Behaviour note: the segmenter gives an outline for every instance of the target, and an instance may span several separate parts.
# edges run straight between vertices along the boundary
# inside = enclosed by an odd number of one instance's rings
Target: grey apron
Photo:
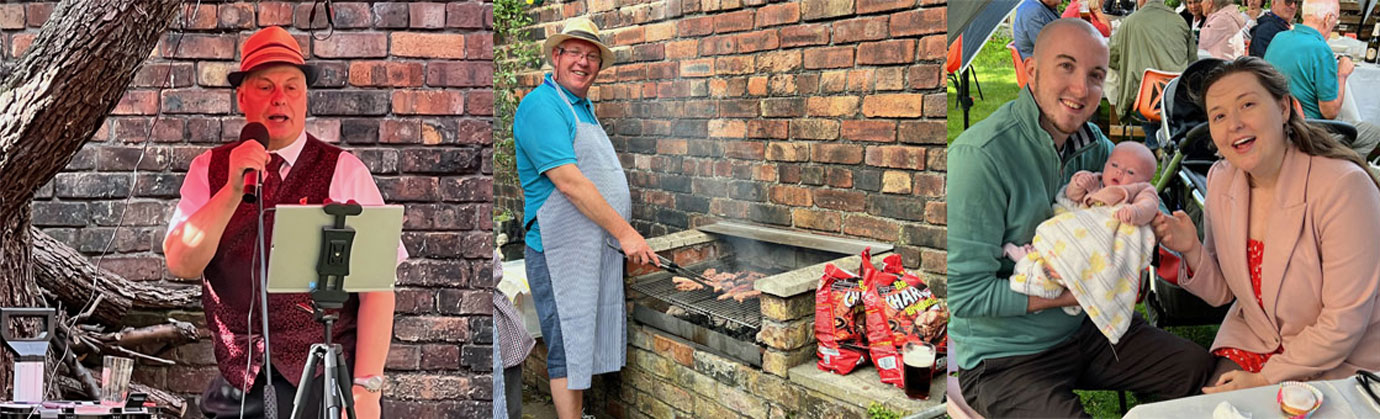
[[[618,371],[626,364],[626,340],[623,279],[624,258],[619,252],[606,246],[605,241],[616,242],[611,235],[587,217],[562,193],[554,191],[547,199],[537,213],[544,253],[547,260],[564,344],[569,390],[589,389],[592,375]],[[559,86],[553,86],[575,117],[576,133],[573,144],[577,160],[576,166],[597,188],[600,194],[624,220],[629,219],[631,204],[628,183],[620,162],[607,135],[599,124],[580,121],[571,102]]]

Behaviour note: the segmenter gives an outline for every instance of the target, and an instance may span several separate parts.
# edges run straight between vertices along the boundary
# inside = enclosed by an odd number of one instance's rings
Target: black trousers
[[[251,419],[265,418],[265,402],[264,395],[266,379],[265,375],[271,376],[278,405],[278,419],[290,419],[297,389],[291,382],[275,369],[270,374],[262,368],[244,401],[243,411],[241,411],[241,393],[220,376],[213,380],[203,395],[200,405],[203,414],[209,419],[226,419],[230,418]],[[309,383],[303,383],[309,386],[304,405],[302,419],[316,419],[320,417],[320,407],[322,400],[324,376],[318,376]]]
[[[505,368],[503,372],[503,376],[505,386],[504,393],[509,419],[522,419],[522,366],[520,364],[516,366]]]
[[[1127,390],[1165,399],[1196,395],[1207,385],[1217,362],[1207,350],[1193,342],[1149,325],[1137,313],[1125,334],[1114,348],[1090,320],[1086,320],[1070,339],[1043,352],[1035,354],[983,360],[971,370],[960,370],[958,378],[963,395],[971,407],[985,417],[1089,417],[1073,390]]]

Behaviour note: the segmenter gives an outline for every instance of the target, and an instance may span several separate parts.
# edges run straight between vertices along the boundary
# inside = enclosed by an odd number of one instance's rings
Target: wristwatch
[[[377,393],[381,391],[384,381],[383,377],[376,375],[365,377],[355,377],[352,384],[363,387],[367,391],[371,393]]]

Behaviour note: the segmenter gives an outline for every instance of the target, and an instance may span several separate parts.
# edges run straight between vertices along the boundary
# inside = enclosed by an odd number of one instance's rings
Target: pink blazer
[[[1214,165],[1209,173],[1204,248],[1194,276],[1180,283],[1183,287],[1217,307],[1235,298],[1214,342],[1212,348],[1229,347],[1264,353],[1272,352],[1282,343],[1284,351],[1268,360],[1260,373],[1272,383],[1290,380],[1336,379],[1354,374],[1357,369],[1380,370],[1380,193],[1363,169],[1347,161],[1309,156],[1289,146],[1278,179],[1275,208],[1270,215],[1266,232],[1261,284],[1263,308],[1254,299],[1247,263],[1249,188],[1246,173],[1224,160]]]

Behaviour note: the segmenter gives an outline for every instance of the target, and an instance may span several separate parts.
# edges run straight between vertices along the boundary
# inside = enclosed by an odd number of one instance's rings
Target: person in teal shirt
[[[1130,390],[1170,398],[1197,394],[1206,383],[1216,362],[1204,348],[1151,326],[1137,315],[1121,342],[1113,348],[1085,315],[1071,316],[1053,308],[1078,304],[1068,291],[1053,300],[1020,294],[1010,289],[1009,279],[1015,264],[1001,255],[1003,243],[1030,244],[1038,224],[1051,217],[1055,193],[1079,170],[1100,170],[1113,146],[1089,120],[1098,108],[1110,56],[1104,40],[1091,24],[1078,19],[1060,19],[1046,26],[1037,39],[1034,53],[1025,66],[1033,78],[1020,96],[960,135],[948,149],[948,296],[952,316],[949,328],[962,396],[979,413],[987,417],[1087,417],[1073,389],[1109,389]]]
[[[536,219],[537,211],[556,188],[551,179],[543,174],[549,170],[563,165],[574,164],[577,160],[573,145],[577,121],[593,124],[597,123],[591,102],[581,95],[577,95],[554,81],[551,74],[546,74],[542,84],[526,95],[520,103],[514,117],[515,154],[518,173],[523,188],[524,208],[525,244],[537,251],[542,251],[540,226]],[[556,89],[562,90],[571,100],[570,108],[558,95]],[[575,113],[571,114],[572,106]]]
[[[624,289],[625,262],[657,266],[657,257],[641,234],[629,224],[632,202],[628,183],[620,160],[608,136],[595,116],[587,95],[599,72],[613,65],[615,54],[600,39],[598,26],[585,17],[567,20],[562,31],[543,42],[543,51],[552,64],[552,73],[520,102],[514,120],[515,154],[519,177],[524,189],[524,225],[530,230],[525,237],[525,268],[547,351],[547,373],[557,416],[562,419],[589,417],[583,413],[583,392],[592,386],[592,376],[618,371],[626,365],[627,334]]]
[[[1057,8],[1060,4],[1060,0],[1023,0],[1016,10],[1014,19],[1012,21],[1013,43],[1022,59],[1028,58],[1033,52],[1036,37],[1043,27],[1049,23],[1061,17]]]
[[[1298,99],[1306,117],[1312,119],[1339,119],[1346,94],[1347,80],[1354,69],[1354,64],[1348,56],[1336,58],[1325,37],[1338,25],[1340,12],[1338,0],[1309,0],[1302,5],[1303,22],[1290,30],[1277,33],[1263,57],[1288,79],[1291,94]],[[1380,142],[1380,127],[1363,121],[1349,120],[1358,130],[1357,138],[1348,145],[1364,159],[1368,160],[1377,157],[1376,147]]]

